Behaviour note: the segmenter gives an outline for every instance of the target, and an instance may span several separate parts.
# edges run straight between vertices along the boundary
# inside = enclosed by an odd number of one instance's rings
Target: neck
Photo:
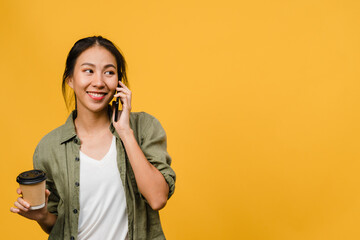
[[[83,109],[77,109],[77,116],[75,120],[74,121],[76,129],[77,134],[80,136],[93,136],[109,128],[110,122],[110,121],[107,110],[109,109],[105,108],[99,112],[91,112],[87,110]]]

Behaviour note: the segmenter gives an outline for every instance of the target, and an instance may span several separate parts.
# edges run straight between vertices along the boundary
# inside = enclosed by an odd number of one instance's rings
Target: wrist
[[[118,131],[118,133],[119,135],[123,142],[124,141],[125,141],[135,136],[134,135],[134,134],[132,129],[130,128],[126,129],[125,129]]]
[[[45,223],[46,223],[49,213],[47,210],[47,208],[45,212],[44,210],[44,214],[43,212],[40,217],[36,221],[41,225]]]

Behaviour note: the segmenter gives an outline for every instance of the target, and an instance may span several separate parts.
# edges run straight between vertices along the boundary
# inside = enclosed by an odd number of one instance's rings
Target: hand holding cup
[[[14,205],[16,206],[10,209],[11,212],[20,214],[25,217],[33,220],[40,221],[45,218],[48,212],[46,207],[50,191],[45,188],[46,179],[46,175],[43,171],[39,170],[32,170],[25,172],[21,173],[17,178],[20,188],[17,189],[17,193],[23,196],[18,198]]]

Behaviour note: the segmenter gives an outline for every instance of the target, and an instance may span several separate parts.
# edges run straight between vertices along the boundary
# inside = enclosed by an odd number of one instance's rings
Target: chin
[[[93,112],[94,113],[98,113],[103,111],[108,108],[109,104],[110,103],[112,99],[109,99],[104,101],[98,102],[78,102],[78,108],[87,109],[87,111]]]
[[[98,113],[104,111],[104,109],[107,109],[108,105],[107,103],[100,103],[102,104],[98,103],[100,104],[89,104],[84,106],[83,104],[82,110],[83,109],[90,112],[94,113]],[[79,110],[79,105],[78,108]]]
[[[103,105],[103,104],[100,106],[91,106],[90,105],[89,110],[95,113],[101,112],[105,110],[106,109],[107,111],[108,105],[110,103],[106,103],[106,104]]]

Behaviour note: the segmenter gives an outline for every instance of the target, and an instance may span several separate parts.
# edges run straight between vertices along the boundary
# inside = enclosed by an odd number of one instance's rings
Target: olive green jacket
[[[79,207],[80,169],[79,155],[80,147],[80,140],[76,134],[74,123],[76,116],[76,111],[73,111],[70,115],[65,124],[52,131],[43,138],[36,148],[33,159],[34,169],[40,169],[46,172],[47,176],[47,187],[51,192],[47,206],[49,211],[57,216],[57,220],[49,236],[49,239],[63,240],[66,239],[77,239],[78,231]],[[145,199],[140,193],[138,189],[133,171],[124,148],[123,144],[114,127],[111,122],[109,129],[116,138],[117,156],[117,162],[122,183],[125,191],[128,217],[128,238],[137,240],[146,239],[165,239],[161,225],[158,211],[153,210],[147,203]],[[175,173],[170,166],[171,159],[167,152],[166,134],[158,120],[149,114],[142,112],[130,113],[130,125],[137,141],[148,161],[156,167],[161,172],[169,186],[169,198],[173,194],[175,186]]]

